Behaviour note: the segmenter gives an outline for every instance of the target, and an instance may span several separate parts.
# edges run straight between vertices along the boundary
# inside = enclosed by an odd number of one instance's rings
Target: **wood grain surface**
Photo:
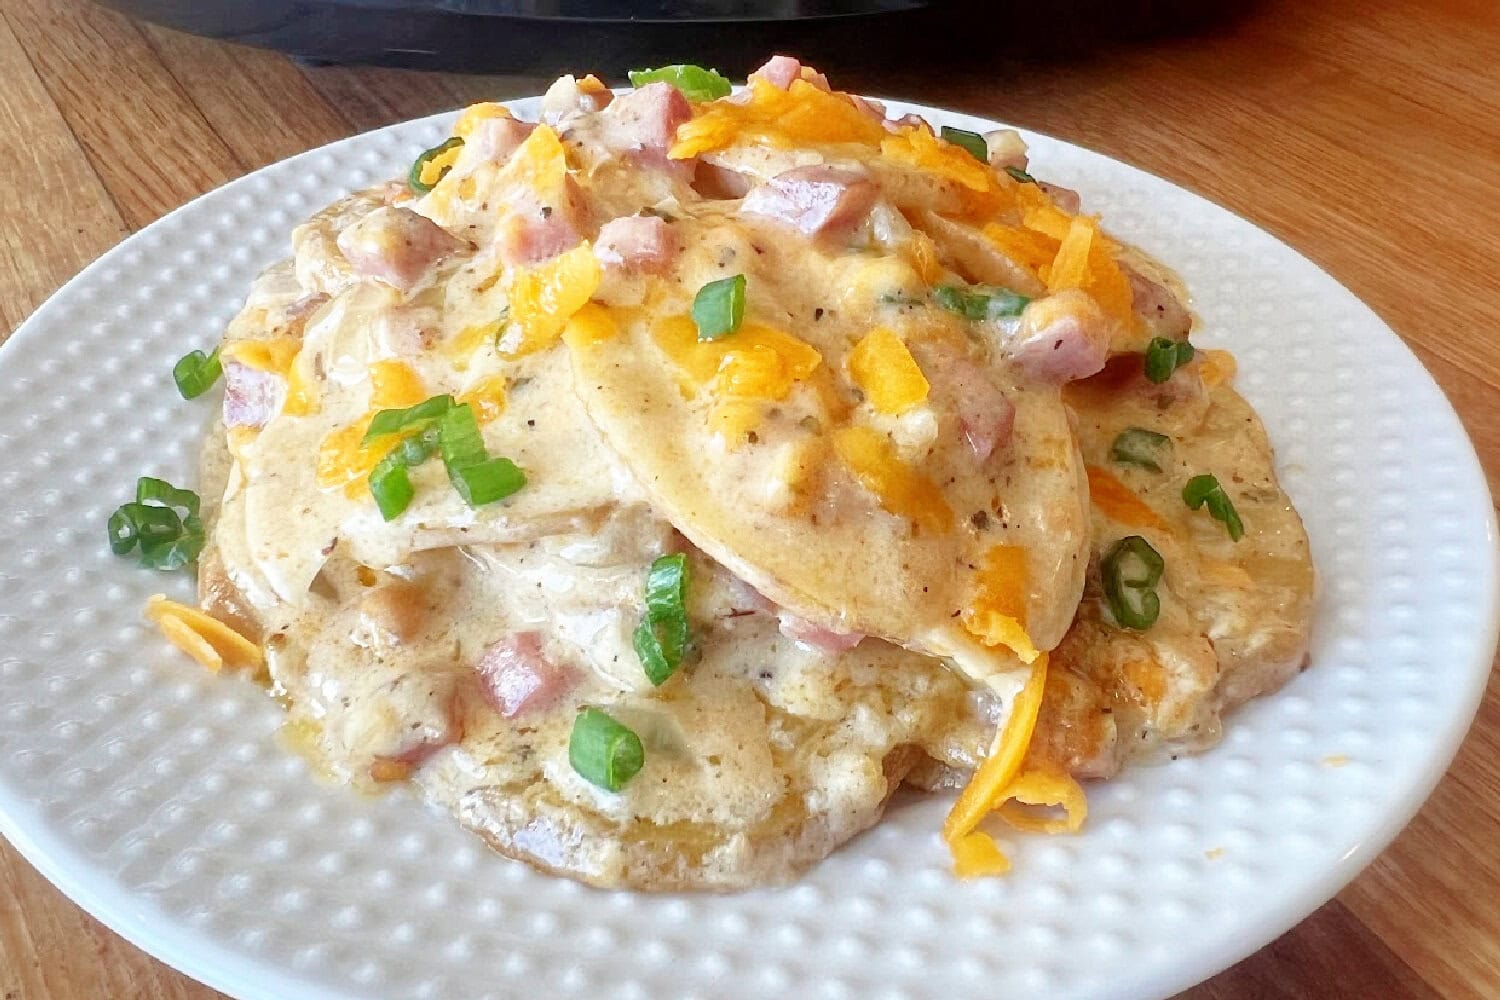
[[[870,65],[839,75],[840,85],[990,115],[1086,145],[1194,189],[1275,233],[1322,265],[1392,324],[1443,386],[1475,440],[1494,491],[1500,480],[1500,5],[1493,0],[1266,0],[1210,28],[1049,50],[1045,58],[998,51],[991,63],[950,68]],[[7,335],[51,292],[119,239],[202,192],[283,157],[352,133],[478,99],[536,93],[545,81],[537,75],[463,76],[355,67],[304,68],[277,54],[178,34],[78,0],[0,0],[0,247],[0,337]],[[1476,724],[1447,776],[1411,825],[1367,871],[1306,921],[1244,962],[1183,995],[1192,999],[1500,997],[1500,689],[1492,682]],[[200,1000],[218,996],[131,947],[66,900],[8,847],[0,843],[0,995],[7,1000]]]

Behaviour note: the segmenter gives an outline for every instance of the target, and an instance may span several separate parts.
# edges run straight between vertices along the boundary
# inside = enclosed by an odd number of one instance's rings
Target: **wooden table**
[[[1494,491],[1500,472],[1500,74],[1500,9],[1493,0],[1268,0],[1208,32],[1024,58],[1001,54],[985,72],[961,68],[935,76],[909,68],[840,76],[840,84],[984,113],[1079,142],[1195,189],[1270,230],[1313,258],[1386,317],[1441,383],[1476,441]],[[386,69],[300,67],[280,56],[140,25],[80,0],[0,0],[0,310],[0,337],[10,332],[59,285],[124,236],[204,191],[278,159],[349,134],[478,99],[538,92],[542,78],[433,75]],[[1195,998],[1500,996],[1500,689],[1492,683],[1474,729],[1447,777],[1406,832],[1338,897],[1272,945],[1184,996]],[[0,994],[8,1000],[217,997],[127,944],[72,905],[6,846],[0,846]]]

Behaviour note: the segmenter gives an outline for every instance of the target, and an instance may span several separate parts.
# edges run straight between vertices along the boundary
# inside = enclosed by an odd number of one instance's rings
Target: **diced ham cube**
[[[921,347],[920,364],[931,385],[932,393],[940,400],[942,407],[957,416],[959,430],[979,463],[987,461],[993,453],[1007,445],[1013,434],[1016,415],[1015,406],[996,382],[990,367],[977,362],[961,349],[930,343]]]
[[[531,188],[519,188],[509,206],[509,217],[497,233],[500,255],[507,264],[524,266],[546,260],[578,245],[585,237],[585,215],[582,196],[572,178],[568,177],[565,182],[565,193],[558,204],[544,204]]]
[[[630,271],[659,273],[668,267],[676,255],[678,248],[664,219],[652,216],[629,216],[611,220],[602,227],[594,244],[595,254],[604,265]]]
[[[540,633],[527,631],[515,633],[486,647],[475,668],[486,700],[505,718],[512,718],[523,712],[543,708],[571,689],[578,679],[575,670],[552,662],[541,652]]]
[[[383,207],[374,210],[341,232],[337,239],[338,247],[356,274],[381,280],[403,292],[409,291],[427,278],[437,263],[468,246],[428,219],[409,209],[398,207]]]
[[[1091,297],[1077,289],[1067,289],[1028,304],[1008,345],[1008,353],[1026,373],[1034,377],[1052,382],[1062,382],[1085,378],[1100,371],[1107,360],[1113,325]]]
[[[826,76],[810,67],[806,67],[796,58],[784,55],[774,55],[751,75],[760,78],[782,90],[787,90],[796,79],[804,79],[825,92],[831,89]]]
[[[674,141],[677,127],[692,117],[691,105],[677,88],[666,82],[654,82],[620,96],[603,112],[608,120],[606,136],[609,144],[618,149],[652,152],[664,155]]]
[[[1145,276],[1131,267],[1125,265],[1122,269],[1129,283],[1133,297],[1133,311],[1142,318],[1152,335],[1175,340],[1185,339],[1191,330],[1192,315],[1177,294],[1163,284]]]
[[[784,636],[802,645],[821,652],[832,653],[842,653],[854,648],[866,637],[862,634],[837,632],[817,625],[787,612],[782,612],[779,616],[779,629]]]
[[[481,160],[503,163],[519,147],[536,127],[533,123],[502,117],[481,119],[476,124],[465,143],[465,151]]]
[[[999,448],[1008,444],[1013,433],[1016,413],[1014,405],[980,366],[965,360],[954,365],[949,375],[951,391],[957,400],[960,428],[977,460],[982,464]]]
[[[286,389],[286,381],[277,374],[253,368],[234,360],[225,360],[222,366],[224,385],[222,408],[223,422],[226,427],[262,427],[281,411]]]
[[[1038,186],[1041,190],[1048,194],[1059,209],[1070,214],[1077,214],[1081,208],[1081,197],[1077,191],[1058,185],[1039,181]]]
[[[813,165],[786,170],[749,192],[740,205],[740,213],[765,217],[792,225],[805,235],[815,237],[846,236],[868,215],[878,196],[878,187],[863,172],[824,165]]]

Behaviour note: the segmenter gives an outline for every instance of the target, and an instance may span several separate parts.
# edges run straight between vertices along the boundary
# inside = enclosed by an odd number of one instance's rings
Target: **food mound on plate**
[[[1017,134],[941,129],[832,88],[820,73],[777,55],[736,92],[715,72],[685,65],[632,74],[634,88],[615,95],[593,77],[559,79],[531,123],[490,102],[465,109],[447,140],[417,157],[408,179],[348,196],[294,230],[293,256],[260,276],[217,353],[178,364],[194,393],[222,366],[223,418],[205,447],[199,575],[201,611],[154,599],[149,612],[173,640],[208,663],[264,663],[293,741],[331,775],[365,790],[409,780],[504,854],[599,886],[732,889],[787,880],[875,822],[899,785],[964,789],[943,830],[961,875],[1005,871],[996,821],[1025,830],[1076,831],[1086,812],[1079,778],[1107,778],[1128,761],[1211,746],[1225,708],[1282,685],[1305,659],[1312,575],[1305,533],[1272,471],[1270,447],[1256,417],[1230,387],[1232,357],[1188,345],[1191,316],[1171,272],[1103,232],[1072,192],[1035,179]]]

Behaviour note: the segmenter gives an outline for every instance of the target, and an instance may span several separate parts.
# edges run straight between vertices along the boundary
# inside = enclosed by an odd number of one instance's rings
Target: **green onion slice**
[[[206,355],[201,351],[195,350],[179,359],[172,368],[174,381],[182,398],[189,400],[196,398],[206,392],[221,376],[220,348],[216,347],[210,354]]]
[[[641,769],[645,760],[644,748],[637,734],[600,709],[585,706],[575,719],[569,742],[569,760],[575,771],[587,781],[610,792],[619,792]]]
[[[431,191],[436,182],[441,180],[451,170],[451,166],[444,166],[434,184],[426,184],[421,180],[424,166],[434,158],[454,148],[464,145],[464,138],[455,136],[436,146],[422,152],[415,160],[408,176],[408,185],[414,192],[423,193]]]
[[[1232,502],[1215,477],[1209,473],[1191,478],[1182,491],[1183,500],[1193,510],[1199,510],[1206,502],[1210,516],[1224,524],[1231,540],[1238,542],[1244,535],[1243,524]]]
[[[429,427],[455,405],[452,395],[443,394],[429,398],[421,403],[405,409],[387,409],[377,412],[360,444],[364,446],[385,435],[408,429],[420,430]]]
[[[1133,427],[1121,432],[1114,440],[1111,450],[1111,456],[1117,463],[1133,465],[1158,473],[1162,472],[1161,461],[1164,454],[1171,446],[1171,439],[1166,435],[1138,427]]]
[[[369,489],[384,520],[391,521],[406,510],[414,496],[414,488],[410,481],[409,470],[423,463],[438,450],[438,433],[436,428],[428,426],[420,432],[402,439],[373,469],[368,480]]]
[[[988,162],[988,149],[986,141],[981,134],[965,130],[944,126],[940,130],[941,138],[960,147],[982,162]]]
[[[628,71],[628,76],[632,85],[638,88],[653,82],[667,82],[677,89],[689,100],[695,102],[710,101],[730,95],[732,88],[730,81],[715,70],[689,64],[678,64],[652,69]]]
[[[697,328],[699,341],[712,341],[733,333],[740,327],[744,316],[747,280],[743,273],[704,284],[696,295],[690,312]]]
[[[369,477],[368,484],[371,493],[384,520],[388,522],[393,520],[406,510],[414,496],[414,488],[411,483],[407,465],[396,457],[399,449],[379,462]]]
[[[1157,384],[1166,382],[1176,369],[1191,361],[1195,352],[1191,344],[1186,341],[1173,341],[1167,338],[1157,337],[1151,341],[1145,354],[1144,371],[1148,380]]]
[[[469,403],[451,407],[438,422],[439,445],[446,470],[456,490],[470,507],[479,507],[511,495],[526,484],[525,474],[508,457],[489,458],[476,419]]]
[[[135,501],[121,505],[107,519],[107,536],[111,551],[118,555],[125,555],[140,547],[142,565],[152,569],[173,570],[197,560],[205,543],[205,529],[199,517],[200,499],[193,491],[176,487],[161,479],[142,477],[138,480]]]
[[[1023,169],[1015,166],[1006,166],[1004,169],[1009,176],[1018,182],[1036,184],[1037,182],[1033,176]]]
[[[648,573],[645,594],[645,613],[634,634],[634,646],[648,679],[656,686],[660,686],[680,667],[688,645],[690,636],[686,608],[688,573],[686,555],[680,553],[660,557],[654,561]]]
[[[1100,561],[1104,594],[1114,617],[1122,626],[1136,630],[1145,630],[1155,623],[1160,613],[1160,600],[1154,589],[1164,573],[1164,559],[1142,536],[1134,535],[1120,539]]]
[[[993,319],[1019,316],[1031,299],[1006,289],[980,286],[969,289],[946,285],[934,288],[932,292],[933,301],[942,308],[976,322]]]
[[[194,492],[184,488],[178,488],[163,480],[151,477],[140,477],[137,484],[136,503],[145,504],[155,501],[167,507],[182,508],[190,516],[197,516],[200,512],[200,497]]]

